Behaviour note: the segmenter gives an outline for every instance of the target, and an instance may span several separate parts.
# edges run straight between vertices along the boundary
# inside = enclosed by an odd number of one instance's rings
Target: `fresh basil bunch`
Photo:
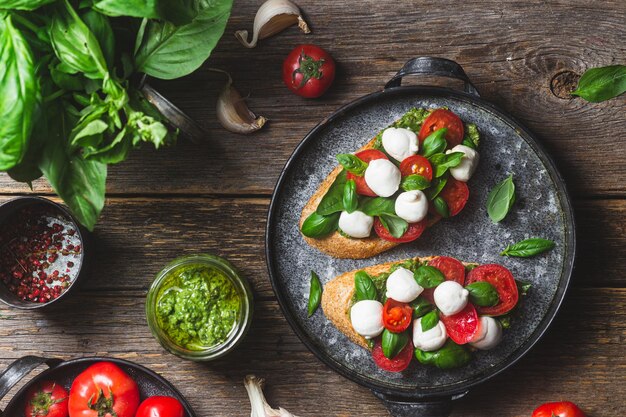
[[[0,0],[0,60],[6,68],[0,82],[0,171],[6,171],[15,180],[30,183],[43,175],[81,223],[92,231],[104,205],[106,184],[107,166],[125,160],[130,150],[145,142],[152,143],[156,148],[173,143],[178,133],[167,130],[160,113],[146,101],[129,80],[134,73],[142,73],[162,79],[178,78],[193,72],[206,60],[222,35],[232,7],[232,0],[156,0],[148,2],[137,0]]]

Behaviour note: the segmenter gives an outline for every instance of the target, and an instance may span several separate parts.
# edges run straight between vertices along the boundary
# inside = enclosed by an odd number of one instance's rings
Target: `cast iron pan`
[[[0,376],[0,400],[23,378],[38,367],[45,364],[50,367],[35,377],[23,387],[19,391],[10,401],[4,412],[0,411],[0,417],[23,417],[25,398],[28,389],[40,381],[47,380],[55,381],[63,385],[69,391],[72,381],[84,370],[95,363],[103,361],[113,362],[134,379],[139,387],[141,400],[154,395],[170,396],[179,400],[184,407],[186,413],[185,417],[195,417],[196,415],[187,401],[180,392],[162,377],[146,368],[128,361],[117,359],[93,357],[63,361],[56,359],[49,359],[33,356],[25,356],[11,364]]]
[[[450,414],[452,400],[464,395],[470,387],[485,381],[506,369],[522,357],[538,341],[554,318],[565,294],[573,268],[575,253],[575,230],[572,209],[563,181],[553,162],[530,132],[513,119],[482,99],[461,67],[455,62],[439,58],[423,57],[408,61],[383,90],[363,97],[345,106],[324,120],[307,135],[293,153],[280,176],[270,206],[266,234],[266,254],[271,282],[287,320],[306,346],[324,363],[347,378],[369,388],[383,401],[394,416],[446,416]],[[310,319],[306,318],[310,271],[315,269],[324,283],[343,272],[389,261],[428,255],[447,255],[466,261],[503,264],[511,270],[516,278],[533,283],[531,293],[524,299],[511,328],[500,345],[491,351],[474,353],[472,362],[467,367],[445,371],[413,363],[403,374],[388,373],[377,368],[368,351],[353,344],[335,328],[320,311]],[[425,232],[417,241],[365,260],[334,259],[308,246],[299,233],[298,222],[302,208],[336,163],[335,154],[357,150],[378,132],[414,106],[433,108],[447,106],[465,121],[475,123],[481,132],[480,165],[470,184],[470,199],[464,211],[459,215],[441,222]],[[517,198],[514,208],[504,221],[493,225],[486,212],[485,203],[489,190],[510,174],[514,174]],[[506,245],[530,237],[542,237],[556,241],[556,248],[545,255],[528,259],[500,257],[499,253]],[[459,79],[465,82],[464,92],[438,87],[416,86],[400,87],[402,77],[413,74],[440,75]]]

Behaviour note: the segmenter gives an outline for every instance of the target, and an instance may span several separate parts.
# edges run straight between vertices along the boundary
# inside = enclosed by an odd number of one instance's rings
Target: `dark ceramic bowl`
[[[53,218],[57,220],[62,224],[75,230],[74,240],[80,243],[82,247],[81,251],[73,260],[74,266],[70,272],[69,285],[58,297],[44,303],[29,301],[23,301],[10,291],[5,283],[0,280],[0,301],[12,307],[20,309],[29,310],[37,309],[49,306],[58,302],[69,294],[76,286],[79,279],[83,274],[86,245],[85,232],[66,208],[45,198],[29,196],[15,198],[4,203],[0,204],[0,230],[4,231],[8,222],[14,220],[16,214],[21,210],[30,206],[40,206],[49,207]],[[5,246],[0,245],[0,251],[8,250]]]

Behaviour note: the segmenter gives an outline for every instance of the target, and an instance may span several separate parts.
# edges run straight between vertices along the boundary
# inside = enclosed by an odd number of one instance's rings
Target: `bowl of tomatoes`
[[[0,416],[7,417],[158,417],[196,417],[190,405],[178,390],[161,376],[140,365],[120,359],[102,358],[83,358],[64,361],[31,356],[27,356],[14,361],[0,377],[0,399],[23,378],[42,365],[48,365],[48,369],[35,376],[10,400],[4,412],[0,411]]]

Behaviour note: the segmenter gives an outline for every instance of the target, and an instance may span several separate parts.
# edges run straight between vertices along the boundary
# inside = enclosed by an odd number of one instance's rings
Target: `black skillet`
[[[533,135],[514,119],[482,99],[462,68],[455,62],[441,58],[424,57],[411,60],[388,82],[383,90],[363,97],[343,107],[325,119],[306,136],[289,159],[278,181],[270,206],[266,234],[266,255],[271,282],[287,320],[305,345],[324,363],[347,378],[371,389],[397,417],[420,416],[442,417],[450,414],[453,400],[466,394],[468,389],[493,377],[517,362],[542,336],[554,318],[565,294],[573,268],[575,252],[575,230],[572,209],[565,185],[553,162]],[[533,283],[530,294],[524,298],[510,329],[499,346],[491,351],[474,353],[472,362],[464,368],[445,371],[413,363],[403,374],[388,373],[377,368],[367,351],[353,344],[330,324],[320,311],[309,320],[306,315],[310,270],[316,270],[324,283],[343,272],[389,261],[429,255],[445,255],[480,263],[499,263],[509,268],[516,278]],[[480,166],[470,182],[470,199],[462,214],[441,222],[425,232],[417,241],[366,260],[346,260],[334,259],[308,246],[299,234],[298,223],[301,210],[320,183],[336,164],[335,154],[357,150],[376,133],[414,106],[433,108],[447,106],[465,121],[475,123],[482,133]],[[514,174],[517,198],[514,208],[504,221],[494,225],[488,218],[484,204],[489,190],[510,174]],[[530,237],[544,237],[556,242],[556,248],[547,254],[530,259],[506,258],[497,255],[506,245]],[[464,83],[464,92],[429,86],[400,86],[402,78],[408,75],[435,75],[461,79]]]
[[[75,359],[66,361],[55,359],[49,359],[33,356],[25,356],[11,364],[0,376],[0,400],[25,377],[37,368],[43,365],[50,367],[33,378],[17,392],[8,404],[4,412],[0,411],[0,417],[24,417],[25,396],[29,388],[41,381],[49,380],[61,383],[68,391],[72,382],[78,375],[91,365],[103,361],[113,362],[129,375],[139,386],[141,400],[157,395],[174,397],[180,401],[184,408],[186,413],[185,417],[195,417],[196,415],[187,401],[177,389],[162,377],[142,366],[121,359],[101,358],[96,357]]]

